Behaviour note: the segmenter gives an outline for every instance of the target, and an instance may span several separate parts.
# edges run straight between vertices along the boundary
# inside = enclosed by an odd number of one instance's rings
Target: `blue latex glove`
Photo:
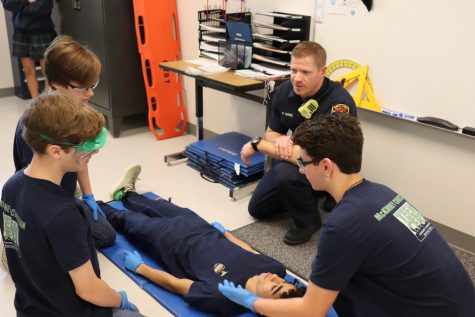
[[[125,255],[126,254],[125,258],[125,262],[124,264],[126,269],[133,272],[136,272],[137,267],[142,264],[144,263],[139,253],[135,250],[134,253],[128,251],[124,251]]]
[[[233,282],[229,282],[228,280],[224,280],[223,283],[219,283],[218,286],[219,291],[226,297],[232,301],[249,309],[255,313],[254,306],[254,301],[260,298],[259,297],[245,289],[243,289],[241,285],[235,286]]]
[[[119,291],[118,293],[122,296],[121,301],[120,309],[131,310],[129,311],[139,312],[138,308],[132,303],[128,301],[128,299],[125,291]]]
[[[82,196],[82,200],[88,205],[91,210],[94,221],[98,219],[98,214],[102,215],[105,219],[106,218],[105,214],[102,211],[98,205],[95,199],[93,194],[83,194]]]
[[[223,234],[228,230],[218,222],[212,222],[211,225]]]

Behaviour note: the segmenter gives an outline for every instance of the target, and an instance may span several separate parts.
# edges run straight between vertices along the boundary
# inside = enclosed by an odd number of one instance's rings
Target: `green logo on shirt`
[[[19,254],[19,228],[24,230],[26,226],[25,222],[22,220],[14,208],[4,202],[4,201],[0,200],[0,207],[3,212],[3,226],[2,230],[4,238],[6,248],[12,248],[16,249]]]

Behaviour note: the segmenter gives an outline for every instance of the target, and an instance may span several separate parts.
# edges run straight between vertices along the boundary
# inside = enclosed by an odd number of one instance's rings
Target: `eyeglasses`
[[[87,93],[89,89],[92,90],[93,90],[98,86],[99,82],[99,80],[91,86],[89,87],[80,87],[73,85],[70,83],[68,83],[68,87],[69,86],[74,89],[75,89],[79,92],[83,94]]]
[[[320,159],[314,159],[309,161],[305,161],[301,158],[297,158],[297,164],[299,168],[304,169],[307,165],[312,164],[317,164],[322,160]]]

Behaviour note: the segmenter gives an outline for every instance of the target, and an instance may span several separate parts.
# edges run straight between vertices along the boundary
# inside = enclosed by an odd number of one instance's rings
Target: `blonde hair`
[[[70,144],[77,144],[94,137],[100,132],[104,125],[105,121],[103,115],[92,108],[79,102],[68,96],[57,92],[49,92],[41,95],[32,100],[23,114],[21,119],[24,127],[22,135],[27,144],[31,147],[34,152],[44,153],[48,144],[54,144],[59,145],[64,148],[70,147]]]
[[[72,82],[74,82],[83,87],[91,86],[98,81],[101,69],[101,63],[96,55],[85,46],[72,39],[70,36],[62,35],[58,35],[52,42],[46,50],[44,55],[45,63],[45,73],[47,81],[50,85],[53,83],[66,87]]]

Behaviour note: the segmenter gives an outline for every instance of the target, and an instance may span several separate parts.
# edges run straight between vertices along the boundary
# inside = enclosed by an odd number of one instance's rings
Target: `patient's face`
[[[270,273],[263,273],[258,276],[256,286],[256,295],[263,298],[280,298],[283,293],[287,292],[291,289],[295,289],[295,286],[281,278],[278,275]]]

